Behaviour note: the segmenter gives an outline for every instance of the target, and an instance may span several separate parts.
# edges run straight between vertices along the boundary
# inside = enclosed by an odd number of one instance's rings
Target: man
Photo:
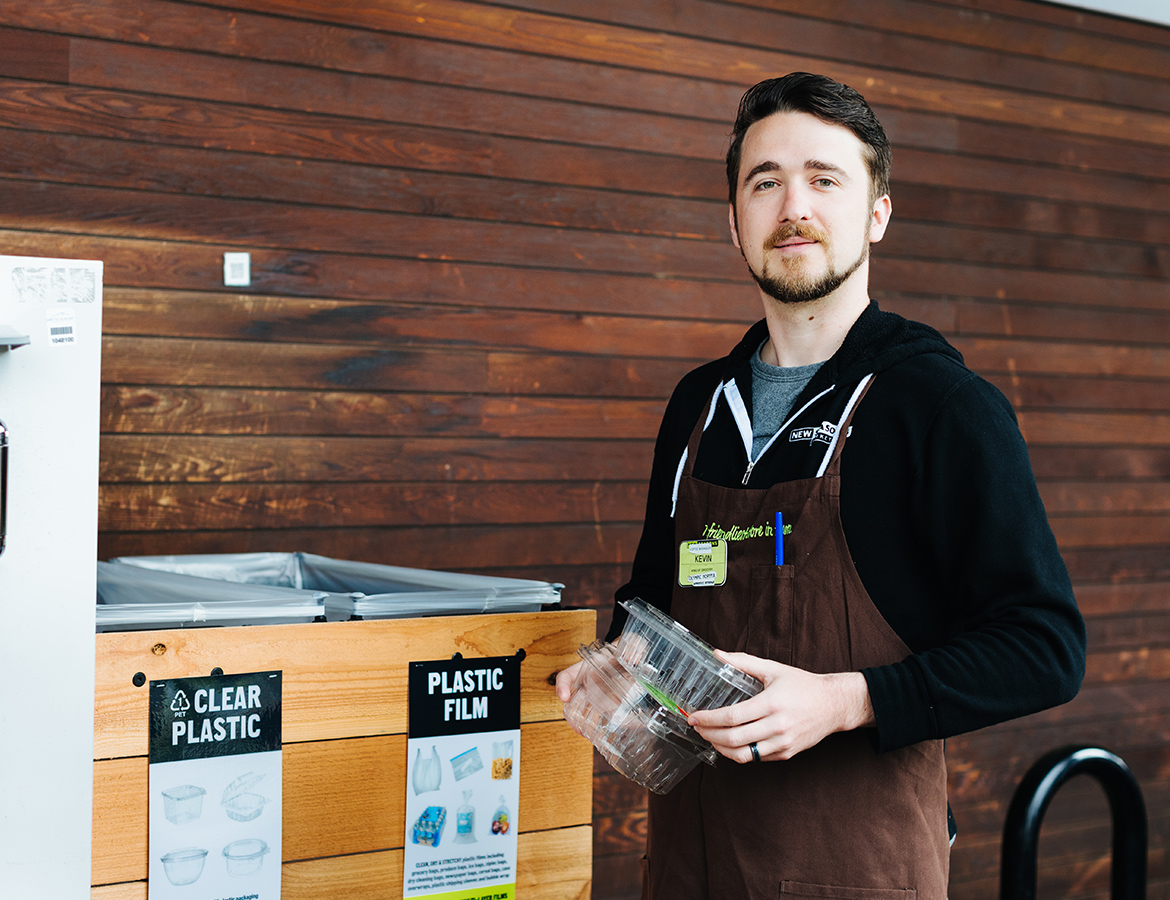
[[[795,73],[754,86],[741,103],[727,159],[731,234],[759,288],[765,316],[728,356],[687,374],[669,402],[657,440],[644,529],[629,582],[616,593],[618,602],[637,596],[662,608],[766,685],[759,696],[723,709],[693,712],[689,721],[723,755],[716,768],[701,766],[669,794],[650,798],[646,894],[654,898],[824,898],[945,900],[949,849],[943,738],[1068,701],[1083,678],[1085,634],[1067,576],[1044,512],[1011,406],[997,390],[964,367],[960,355],[934,330],[880,310],[868,297],[869,246],[882,239],[891,217],[889,140],[861,95],[825,77]],[[728,562],[704,579],[691,579],[680,555],[687,541],[722,541]],[[558,677],[557,694],[568,699],[574,669]],[[626,613],[618,606],[609,638],[619,635]]]

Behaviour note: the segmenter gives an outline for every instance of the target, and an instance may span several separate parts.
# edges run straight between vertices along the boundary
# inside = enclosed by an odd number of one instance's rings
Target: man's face
[[[737,208],[730,211],[732,238],[764,293],[783,303],[800,303],[821,299],[852,279],[867,279],[869,245],[883,237],[891,206],[887,195],[870,202],[870,179],[863,155],[864,145],[849,129],[801,112],[780,112],[754,123],[743,140],[737,195]]]

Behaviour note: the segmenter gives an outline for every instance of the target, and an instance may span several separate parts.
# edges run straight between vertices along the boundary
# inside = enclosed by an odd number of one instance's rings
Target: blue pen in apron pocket
[[[778,511],[775,514],[774,527],[775,525],[775,566],[782,566],[784,563],[783,521],[782,512]]]

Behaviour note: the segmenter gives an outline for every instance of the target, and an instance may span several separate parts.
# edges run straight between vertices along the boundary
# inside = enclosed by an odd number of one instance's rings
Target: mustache
[[[779,227],[764,242],[764,249],[772,249],[782,243],[795,237],[822,243],[827,243],[827,235],[822,231],[811,226],[794,223],[789,223]]]

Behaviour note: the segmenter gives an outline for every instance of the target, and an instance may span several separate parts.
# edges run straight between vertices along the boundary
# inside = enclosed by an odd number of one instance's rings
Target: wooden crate
[[[521,666],[521,767],[517,893],[526,900],[566,900],[590,897],[592,858],[592,751],[564,722],[549,677],[576,659],[576,648],[595,637],[594,611],[548,612],[269,626],[110,633],[97,635],[92,900],[146,900],[148,860],[148,681],[209,675],[217,667],[228,673],[283,670],[283,852],[282,897],[286,900],[357,900],[401,897],[406,779],[407,671],[409,661],[447,658],[458,651],[466,658],[527,654]]]

